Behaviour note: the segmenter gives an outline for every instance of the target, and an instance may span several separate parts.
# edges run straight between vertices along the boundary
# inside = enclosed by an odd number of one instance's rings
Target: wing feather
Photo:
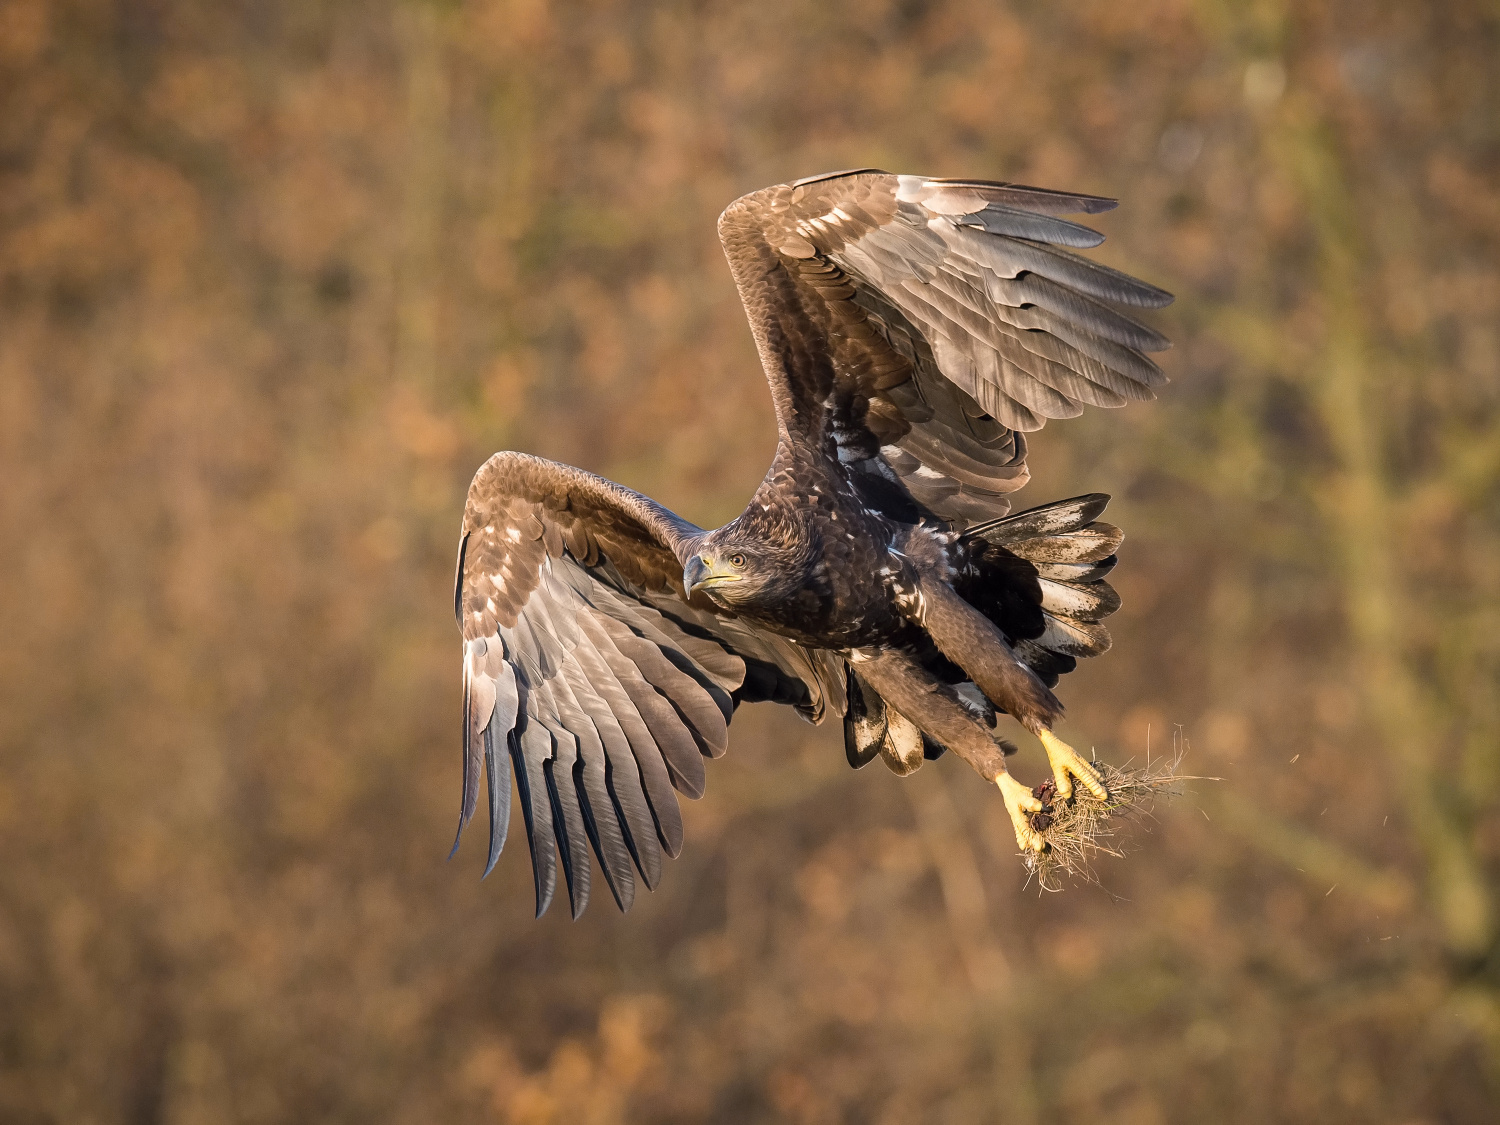
[[[632,872],[633,863],[620,825],[613,813],[613,802],[606,784],[606,756],[601,736],[585,706],[575,695],[572,681],[581,674],[572,658],[550,683],[561,721],[576,741],[576,757],[572,765],[573,782],[585,831],[606,882],[621,909],[626,910],[633,902],[635,887]]]
[[[652,654],[650,647],[617,622],[600,621],[621,657],[636,669],[639,679],[626,681],[626,688],[638,710],[650,727],[665,764],[672,776],[675,788],[694,799],[703,795],[706,779],[699,739],[683,712],[664,691],[660,691],[648,676],[642,661],[650,661]],[[708,722],[715,721],[716,711],[703,715]]]
[[[588,839],[575,782],[575,768],[579,763],[577,737],[562,724],[549,683],[542,685],[534,697],[541,706],[540,721],[551,736],[552,754],[543,764],[551,806],[555,840],[569,895],[572,917],[579,918],[587,905],[590,893],[591,874],[588,856]]]
[[[956,221],[959,226],[976,228],[993,235],[1002,235],[1081,248],[1094,248],[1104,241],[1103,234],[1085,226],[1025,209],[991,202],[980,211],[958,217]]]
[[[552,735],[538,722],[528,722],[510,742],[518,798],[523,816],[534,877],[536,902],[536,916],[540,917],[550,905],[555,892],[557,867],[552,802],[546,772],[546,764],[552,753]]]
[[[600,689],[608,694],[610,707],[628,739],[655,824],[656,835],[669,857],[680,854],[683,838],[682,820],[663,753],[658,749],[659,737],[642,714],[636,701],[643,693],[631,691],[629,686],[633,680],[643,689],[647,686],[634,665],[623,658],[594,615],[589,615],[583,622],[589,645],[596,657],[608,665],[613,678]],[[659,878],[659,870],[652,876],[650,886]]]
[[[575,689],[603,743],[606,759],[606,779],[625,843],[648,889],[654,889],[661,877],[661,857],[655,823],[629,739],[620,718],[635,712],[622,686],[586,637],[572,653],[580,673]]]
[[[511,806],[511,779],[509,763],[502,767],[497,760],[502,747],[506,749],[514,733],[509,729],[502,729],[500,712],[497,708],[485,733],[485,765],[487,781],[490,818],[489,850],[482,878],[486,877],[493,869],[501,854],[508,835]]]

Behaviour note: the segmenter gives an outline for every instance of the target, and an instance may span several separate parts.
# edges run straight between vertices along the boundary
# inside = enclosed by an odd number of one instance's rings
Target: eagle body
[[[1102,239],[1060,214],[1106,210],[1114,201],[988,181],[939,180],[860,169],[767,188],[739,199],[721,216],[719,231],[771,389],[780,438],[772,466],[742,513],[719,529],[704,530],[634,491],[589,473],[519,453],[497,453],[476,474],[465,509],[454,606],[465,642],[464,782],[459,833],[478,807],[480,777],[487,779],[492,868],[508,835],[513,783],[532,856],[538,914],[553,900],[561,870],[575,918],[585,907],[597,872],[623,910],[633,901],[637,877],[651,888],[683,841],[676,794],[702,795],[705,759],[725,753],[728,724],[740,702],[785,702],[811,721],[842,715],[849,761],[860,766],[878,756],[901,775],[949,749],[1001,788],[1022,847],[1039,846],[1024,817],[1036,800],[1009,775],[995,716],[1004,711],[1041,739],[1064,797],[1074,780],[1103,793],[1090,768],[1050,732],[1063,707],[1050,689],[1079,657],[1103,652],[1110,642],[1101,620],[1119,605],[1107,581],[1121,533],[1097,519],[1108,497],[1093,494],[1010,515],[1009,495],[1027,481],[1025,432],[1083,409],[1148,398],[1165,377],[1145,355],[1168,342],[1118,306],[1161,307],[1170,295],[1072,252]]]
[[[896,535],[896,525],[879,511],[864,505],[845,471],[837,462],[808,462],[789,450],[761,485],[743,513],[717,533],[713,542],[718,550],[749,549],[755,561],[776,571],[775,580],[751,599],[715,599],[716,603],[767,629],[807,646],[848,648],[885,641],[904,624],[891,595],[890,583],[880,581],[882,572],[889,574],[889,549]]]

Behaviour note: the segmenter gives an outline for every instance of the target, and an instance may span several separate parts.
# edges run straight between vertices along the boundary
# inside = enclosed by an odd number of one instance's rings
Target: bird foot
[[[1044,729],[1037,734],[1051,762],[1058,797],[1065,801],[1071,799],[1073,792],[1073,778],[1077,779],[1095,797],[1101,800],[1107,799],[1108,793],[1097,771],[1080,757],[1074,749],[1059,739],[1049,730]]]
[[[995,782],[999,788],[1012,821],[1018,845],[1024,851],[1042,852],[1046,846],[1042,836],[1031,827],[1031,815],[1042,812],[1043,804],[1028,787],[1018,781],[1008,771],[1000,773]]]

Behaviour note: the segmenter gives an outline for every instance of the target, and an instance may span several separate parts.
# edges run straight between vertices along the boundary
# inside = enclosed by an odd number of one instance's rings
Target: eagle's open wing
[[[1005,515],[1009,494],[1028,480],[1023,434],[1050,419],[1077,416],[1085,405],[1119,406],[1132,399],[1149,399],[1166,377],[1144,353],[1167,348],[1168,340],[1114,306],[1162,307],[1170,294],[1064,249],[1095,247],[1103,236],[1057,215],[1109,210],[1114,200],[987,181],[929,179],[865,170],[816,177],[751,193],[730,206],[720,219],[720,231],[773,391],[783,434],[836,443],[839,458],[873,477],[897,476],[918,503],[958,524]]]
[[[481,468],[469,489],[459,553],[455,608],[465,642],[464,776],[460,834],[477,806],[481,764],[487,773],[491,833],[487,875],[505,843],[511,806],[510,775],[501,755],[510,752],[532,858],[539,915],[556,890],[556,858],[561,858],[574,917],[583,912],[590,891],[589,845],[621,910],[634,900],[634,866],[650,888],[660,877],[662,850],[675,857],[682,843],[682,825],[673,787],[694,798],[704,789],[703,757],[723,754],[733,708],[740,701],[771,700],[795,705],[807,718],[820,719],[826,706],[843,712],[844,668],[831,654],[804,649],[683,596],[678,546],[701,537],[702,530],[635,492],[577,469],[517,453],[498,453]]]

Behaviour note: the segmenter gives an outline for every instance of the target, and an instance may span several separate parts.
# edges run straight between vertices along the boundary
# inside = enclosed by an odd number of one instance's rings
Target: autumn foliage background
[[[0,1121],[49,1122],[1483,1122],[1500,1099],[1500,191],[1500,10],[1490,3],[940,0],[472,0],[4,0],[0,34]],[[1183,769],[1208,776],[1136,834],[1136,854],[1102,867],[1108,889],[1028,890],[999,797],[950,759],[906,779],[846,767],[837,728],[747,707],[661,887],[622,918],[602,899],[576,924],[561,907],[533,922],[529,866],[516,842],[483,885],[480,832],[444,864],[459,797],[458,652],[450,585],[463,493],[473,469],[496,448],[529,450],[611,475],[712,526],[738,511],[774,447],[769,399],[713,228],[719,209],[745,190],[819,171],[862,166],[1000,178],[1122,197],[1101,257],[1180,294],[1158,321],[1177,341],[1161,401],[1051,426],[1035,440],[1029,503],[1105,489],[1126,532],[1114,650],[1066,679],[1067,737],[1117,763],[1190,746]],[[1039,780],[1044,759],[1031,744],[1016,769]]]

